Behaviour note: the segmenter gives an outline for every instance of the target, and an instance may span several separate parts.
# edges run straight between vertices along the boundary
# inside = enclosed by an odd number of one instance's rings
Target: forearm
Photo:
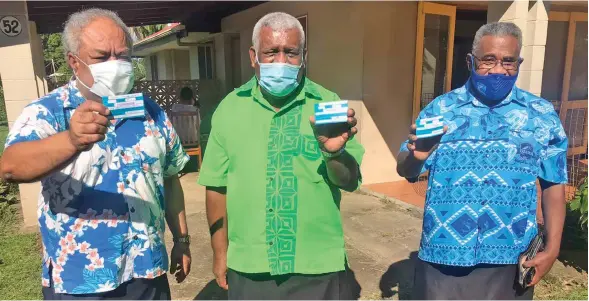
[[[164,180],[165,200],[166,204],[165,213],[168,226],[174,238],[175,237],[179,237],[186,236],[188,233],[186,218],[184,198],[183,191],[178,176],[173,176]]]
[[[55,170],[60,168],[78,152],[75,147],[71,142],[67,131],[36,141],[21,142],[10,146],[5,150],[0,159],[0,177],[7,181],[20,183],[33,182],[40,179]]]
[[[564,193],[564,185],[560,184],[548,184],[547,186],[545,182],[540,184],[544,186],[542,190],[542,210],[544,218],[544,224],[546,231],[546,246],[545,251],[556,256],[558,256],[560,248],[563,229],[566,212],[566,205]]]
[[[426,161],[419,160],[412,156],[410,152],[406,151],[404,152],[400,152],[397,157],[397,173],[401,176],[408,179],[417,178],[421,173],[421,171]]]
[[[226,187],[207,187],[206,194],[206,208],[207,218],[211,236],[211,245],[214,253],[218,255],[222,255],[226,254],[228,246],[227,225],[226,200]]]
[[[359,181],[360,175],[359,167],[357,161],[348,152],[344,151],[340,156],[333,158],[325,158],[328,178],[335,185],[343,189],[348,191],[352,191],[356,189]]]

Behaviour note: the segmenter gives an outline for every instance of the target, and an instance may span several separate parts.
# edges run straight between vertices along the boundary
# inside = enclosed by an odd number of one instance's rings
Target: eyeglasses
[[[516,59],[499,60],[493,57],[489,57],[479,58],[473,55],[473,56],[478,62],[478,69],[485,69],[489,70],[492,69],[500,62],[503,68],[508,71],[517,70],[523,59],[520,58]]]

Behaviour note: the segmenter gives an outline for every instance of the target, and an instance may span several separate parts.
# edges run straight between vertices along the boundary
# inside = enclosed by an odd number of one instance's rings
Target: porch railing
[[[159,80],[155,81],[137,81],[132,91],[136,93],[140,92],[146,94],[169,114],[173,105],[179,102],[179,96],[180,90],[184,87],[190,87],[193,91],[194,96],[198,101],[199,93],[199,80]]]

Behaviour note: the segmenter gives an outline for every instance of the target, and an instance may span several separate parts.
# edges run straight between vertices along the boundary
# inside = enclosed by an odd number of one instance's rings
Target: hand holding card
[[[414,158],[421,161],[425,161],[435,149],[440,141],[443,134],[447,131],[447,127],[443,123],[443,115],[430,118],[422,118],[417,120],[416,123],[411,126],[409,135],[408,136],[408,141],[407,148],[412,153]]]
[[[140,117],[144,117],[145,115],[144,98],[142,93],[136,93],[132,94],[127,94],[109,97],[103,97],[102,99],[103,103],[110,111],[114,119],[124,119]]]

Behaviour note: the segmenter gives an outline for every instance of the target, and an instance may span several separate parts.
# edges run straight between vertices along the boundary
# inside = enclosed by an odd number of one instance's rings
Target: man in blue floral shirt
[[[19,183],[40,180],[42,185],[38,208],[39,222],[44,251],[42,282],[44,299],[74,299],[78,298],[103,299],[170,299],[169,285],[165,274],[169,266],[164,240],[164,220],[168,222],[175,243],[171,253],[170,273],[176,273],[177,281],[182,281],[190,271],[189,240],[185,217],[183,192],[177,174],[184,166],[188,159],[174,130],[162,109],[150,99],[145,98],[145,117],[115,120],[110,117],[110,112],[101,104],[101,97],[127,94],[132,87],[134,78],[130,55],[132,40],[129,30],[114,12],[98,9],[91,9],[70,15],[64,29],[63,42],[68,63],[76,77],[72,81],[27,106],[12,127],[6,143],[6,149],[0,161],[0,175],[6,180]]]
[[[559,253],[565,212],[564,185],[567,181],[566,156],[568,139],[551,103],[514,86],[523,59],[519,58],[523,39],[520,29],[513,23],[491,23],[480,28],[475,36],[472,53],[468,55],[467,62],[472,75],[464,86],[437,98],[420,113],[419,119],[442,116],[445,124],[445,135],[417,140],[414,123],[408,140],[402,145],[398,160],[398,174],[412,180],[429,169],[429,179],[424,214],[422,237],[415,274],[415,291],[417,299],[533,299],[533,287],[551,268]],[[536,185],[538,179],[542,189],[542,210],[544,215],[546,234],[546,249],[523,266],[534,267],[536,273],[527,289],[519,289],[515,282],[518,258],[538,232],[536,217],[537,200]]]

